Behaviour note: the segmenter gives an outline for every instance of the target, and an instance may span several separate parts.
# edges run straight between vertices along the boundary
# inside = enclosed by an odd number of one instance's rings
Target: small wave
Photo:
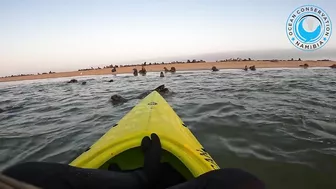
[[[245,72],[241,70],[224,70],[214,74],[209,71],[201,71],[179,72],[175,74],[169,74],[163,80],[158,78],[156,72],[144,77],[135,77],[131,75],[105,76],[93,76],[81,77],[80,80],[89,81],[87,86],[76,84],[71,85],[66,83],[70,78],[54,79],[42,81],[14,83],[9,84],[0,89],[1,94],[0,105],[5,111],[0,114],[0,168],[22,161],[33,160],[64,162],[69,162],[101,136],[117,122],[140,101],[135,97],[162,84],[166,85],[174,93],[164,97],[204,146],[209,148],[219,161],[226,165],[238,160],[245,161],[252,159],[260,162],[261,167],[270,162],[290,163],[291,166],[302,164],[316,167],[328,164],[332,165],[335,160],[336,130],[336,99],[334,94],[336,90],[333,71],[316,69],[307,70],[297,69],[259,69],[255,72]],[[108,101],[113,94],[119,94],[130,100],[123,104],[115,106]],[[116,82],[110,83],[104,81],[112,78]]]

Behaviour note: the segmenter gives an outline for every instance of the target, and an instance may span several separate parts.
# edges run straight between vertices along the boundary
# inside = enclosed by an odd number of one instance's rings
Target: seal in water
[[[215,67],[217,66],[213,66],[212,69],[213,72],[218,71],[220,70]]]
[[[169,70],[165,67],[164,66],[164,70],[166,73],[169,72],[171,71]]]
[[[305,63],[306,64],[300,65],[299,66],[304,68],[305,68],[305,69],[309,67],[309,65]]]
[[[251,66],[250,65],[250,70],[255,71],[256,69],[255,65]]]
[[[134,76],[138,76],[138,71],[135,67],[133,70],[133,74]]]
[[[164,73],[162,71],[160,74],[160,77],[164,77]]]
[[[136,97],[136,99],[141,99],[145,97],[153,91],[154,91],[154,90],[158,92],[162,95],[167,93],[169,92],[168,88],[165,88],[165,85],[160,85],[160,86],[156,88],[153,90],[148,91],[141,94]]]
[[[166,85],[161,85],[159,86],[153,90],[148,91],[139,95],[134,99],[141,99],[145,97],[153,91],[154,91],[154,90],[158,92],[162,95],[168,93],[169,91],[169,89],[164,86]],[[121,96],[122,95],[114,94],[116,95],[112,95],[110,99],[113,105],[121,104],[128,101],[129,100],[131,99],[127,99]]]
[[[138,72],[142,75],[145,76],[147,72],[144,66],[142,66],[141,70]]]
[[[165,66],[164,69],[165,73],[169,72],[174,73],[176,72],[176,68],[175,67],[171,67],[171,69],[169,71]]]
[[[74,79],[71,79],[71,80],[66,83],[78,83],[78,80]]]
[[[127,101],[127,99],[126,99],[121,96],[117,94],[111,96],[111,100],[112,104],[119,104],[123,103]]]

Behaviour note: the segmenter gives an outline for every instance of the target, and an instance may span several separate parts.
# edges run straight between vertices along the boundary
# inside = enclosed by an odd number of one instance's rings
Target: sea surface
[[[22,161],[43,161],[68,163],[98,139],[139,102],[135,97],[164,83],[172,92],[164,97],[207,150],[222,168],[229,167],[243,168],[261,178],[269,188],[280,189],[295,189],[336,188],[336,70],[321,68],[314,69],[260,69],[256,71],[222,70],[218,72],[200,71],[178,72],[174,74],[168,74],[163,78],[158,77],[160,73],[149,73],[145,76],[134,77],[130,74],[78,77],[79,82],[86,81],[87,85],[65,83],[72,78],[66,78],[0,83],[0,108],[5,111],[0,114],[0,170]],[[131,100],[121,105],[113,105],[109,100],[112,94],[119,94]],[[111,83],[106,82],[111,79],[115,81]]]

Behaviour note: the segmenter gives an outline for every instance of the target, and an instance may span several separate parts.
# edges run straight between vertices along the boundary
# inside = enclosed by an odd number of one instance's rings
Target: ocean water
[[[0,170],[21,161],[43,161],[68,163],[81,153],[101,136],[139,102],[135,97],[164,83],[172,92],[164,97],[221,167],[232,167],[241,168],[254,174],[263,180],[268,188],[289,189],[336,188],[336,70],[321,68],[314,69],[262,69],[246,72],[239,70],[222,70],[218,72],[201,71],[179,72],[172,74],[166,74],[166,78],[159,78],[159,73],[149,73],[145,76],[133,77],[131,74],[77,77],[78,81],[87,81],[87,85],[75,84],[67,84],[68,78],[0,83],[0,108],[5,111],[0,114]],[[131,100],[121,105],[112,105],[109,99],[112,94],[119,94]],[[115,79],[113,83],[106,82],[111,79]]]

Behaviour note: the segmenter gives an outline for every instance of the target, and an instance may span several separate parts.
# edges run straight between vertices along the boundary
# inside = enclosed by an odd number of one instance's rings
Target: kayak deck
[[[207,172],[219,168],[217,164],[205,150],[162,96],[158,92],[154,91],[146,97],[128,113],[113,127],[97,141],[85,152],[75,159],[70,165],[84,168],[103,169],[108,169],[109,165],[113,164],[117,164],[121,170],[132,170],[142,168],[144,157],[140,147],[142,138],[150,135],[155,132],[160,138],[163,151],[161,162],[166,162],[182,175],[186,179],[191,179]]]

